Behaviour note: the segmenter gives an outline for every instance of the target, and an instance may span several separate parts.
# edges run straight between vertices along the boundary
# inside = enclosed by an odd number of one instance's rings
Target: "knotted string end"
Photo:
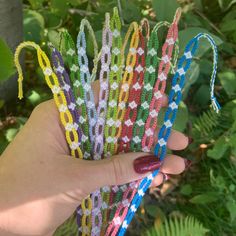
[[[219,111],[221,108],[220,104],[219,103],[216,99],[214,95],[212,98],[211,96],[211,101],[213,109],[216,113],[219,113]]]

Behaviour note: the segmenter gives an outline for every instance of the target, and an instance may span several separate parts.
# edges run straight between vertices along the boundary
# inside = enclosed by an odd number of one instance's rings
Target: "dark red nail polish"
[[[185,169],[187,169],[192,165],[192,161],[190,160],[185,159],[184,161],[185,163]]]
[[[170,179],[170,176],[168,174],[162,173],[163,175],[163,182],[168,181],[166,180]]]
[[[190,144],[194,142],[192,141],[194,141],[192,137],[188,137],[188,143],[190,146]]]
[[[153,171],[159,168],[161,168],[160,167],[162,163],[163,162],[159,161],[158,157],[157,157],[153,155],[146,155],[148,156],[143,156],[136,159],[135,159],[133,163],[135,172],[140,173],[138,174],[143,174],[148,172]]]

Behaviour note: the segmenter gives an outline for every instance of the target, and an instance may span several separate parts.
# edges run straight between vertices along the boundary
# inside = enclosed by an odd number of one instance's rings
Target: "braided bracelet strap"
[[[130,37],[131,35],[131,37],[128,54],[126,60],[126,64],[125,69],[121,83],[120,92],[118,102],[118,108],[116,120],[116,128],[117,126],[114,145],[114,153],[117,153],[118,147],[118,142],[117,144],[118,139],[120,136],[122,128],[122,121],[123,121],[126,109],[126,103],[128,102],[129,94],[129,89],[131,85],[133,77],[134,71],[134,67],[136,63],[136,53],[139,42],[139,30],[137,22],[133,22],[130,26],[126,34],[124,42],[122,49],[123,55],[125,52],[126,46]],[[109,200],[109,205],[115,202],[119,202],[122,197],[122,189],[119,188],[119,186],[113,186],[110,193]],[[108,219],[110,220],[113,218],[116,208],[115,206],[113,209],[108,211]]]
[[[178,24],[181,14],[181,8],[178,8],[175,15],[173,22],[168,31],[166,40],[162,48],[162,59],[159,65],[158,72],[158,78],[155,85],[153,92],[153,96],[150,105],[147,120],[145,124],[145,131],[144,135],[142,139],[142,150],[145,152],[150,152],[153,145],[154,139],[154,133],[157,126],[157,119],[159,112],[161,108],[162,98],[165,91],[166,85],[166,81],[171,65],[171,59],[174,46],[178,37]]]
[[[102,41],[103,47],[102,45],[101,56],[101,68],[99,76],[100,85],[99,100],[97,111],[97,115],[98,117],[97,122],[95,128],[95,136],[94,155],[94,159],[101,159],[102,153],[103,153],[104,141],[103,139],[104,133],[105,120],[107,112],[107,103],[109,91],[109,77],[110,73],[111,55],[112,37],[112,33],[110,29],[110,16],[107,12],[106,16],[105,25],[103,32]]]
[[[104,157],[108,157],[114,154],[114,143],[116,128],[115,124],[116,124],[117,107],[119,92],[119,85],[122,78],[122,47],[121,24],[117,8],[113,8],[113,15],[111,19],[110,26],[112,33],[112,45],[111,64],[111,68],[109,76],[110,86],[107,111],[106,116],[106,122],[104,130],[105,143],[104,144]],[[103,194],[102,192],[103,204],[102,206],[103,210],[103,226],[102,231],[104,231],[107,224],[107,214],[109,199],[109,195],[110,187],[106,186],[102,188]]]
[[[146,39],[150,38],[149,37],[149,24],[147,20],[143,20],[139,29],[139,44],[137,49],[136,62],[135,66],[133,79],[131,88],[129,92],[128,104],[129,104],[125,112],[122,130],[121,133],[121,138],[119,144],[119,152],[129,151],[129,141],[131,141],[133,124],[136,119],[137,111],[137,107],[140,102],[140,95],[143,84],[144,71],[145,63],[145,52],[146,46],[145,37],[142,31],[145,30],[146,32]],[[119,227],[119,222],[113,220],[109,225],[106,231],[106,235],[112,233],[115,235]],[[111,215],[112,219],[115,214],[116,214],[117,210],[122,202],[120,202],[122,199],[122,194],[119,194],[120,198],[119,199],[116,197],[116,204],[113,205]],[[130,183],[132,184],[120,186],[119,191],[124,191],[124,194],[125,200],[129,195],[126,194],[129,193],[129,189],[132,189],[130,185],[136,184],[134,183]],[[116,228],[114,228],[114,221],[115,223]]]
[[[157,52],[159,47],[159,43],[157,33],[158,29],[163,26],[169,26],[169,22],[159,22],[154,28],[151,33],[150,38],[147,45],[146,66],[146,71],[145,69],[143,87],[141,94],[141,104],[138,108],[137,118],[135,124],[134,122],[132,138],[130,145],[132,151],[139,151],[142,149],[141,146],[141,142],[144,132],[144,127],[146,120],[148,116],[149,109],[149,105],[152,97],[152,92],[154,84],[156,80],[156,70],[158,63]]]
[[[121,200],[114,217],[113,218],[107,230],[106,235],[114,235],[118,232],[119,228],[123,221],[128,211],[130,203],[131,203],[132,199],[136,193],[137,189],[138,184],[139,186],[140,181],[137,181],[133,183],[132,187],[129,186],[125,192],[123,196],[123,199]],[[167,49],[167,47],[170,44],[171,49],[169,51],[169,58],[171,58],[173,49],[173,46],[177,39],[177,31],[176,33],[177,27],[177,23],[178,23],[174,18],[174,20],[171,26],[168,31],[167,36],[165,43],[162,48],[162,52],[163,52],[162,58],[165,58],[165,53]],[[162,60],[159,66],[159,67],[163,67],[162,62]],[[157,84],[159,79],[158,77],[156,84]],[[172,36],[173,40],[170,40]],[[173,37],[173,33],[174,35],[176,37]],[[170,59],[168,62],[170,63]],[[165,90],[164,86],[163,89]],[[168,75],[168,70],[167,73]]]
[[[112,40],[112,54],[111,61],[110,84],[109,99],[107,112],[106,119],[105,131],[104,132],[105,136],[104,153],[105,156],[112,156],[115,152],[115,147],[116,123],[117,111],[119,92],[119,85],[122,79],[122,75],[123,57],[124,57],[122,47],[122,40],[120,31],[121,29],[121,24],[117,8],[113,8],[113,16],[111,20],[111,28],[113,37]]]
[[[80,77],[80,73],[77,56],[76,49],[74,42],[70,34],[67,31],[61,32],[64,39],[67,59],[67,63],[69,68],[69,76],[71,81],[73,92],[74,98],[75,96],[76,107],[79,112],[80,115],[78,124],[79,124],[83,132],[81,140],[81,144],[83,147],[83,158],[86,159],[90,158],[92,153],[91,152],[91,144],[89,138],[88,120],[85,102],[84,101],[84,90],[81,81]]]
[[[134,122],[136,121],[137,113],[138,106],[140,105],[140,97],[143,85],[144,73],[145,64],[145,60],[146,42],[145,37],[142,32],[144,30],[141,28],[145,27],[146,35],[146,39],[150,38],[149,37],[149,25],[147,20],[145,20],[144,22],[143,20],[139,31],[139,46],[137,50],[136,64],[135,67],[133,79],[130,91],[129,93],[128,104],[124,117],[123,125],[120,138],[119,145],[119,152],[128,152],[130,149],[130,141],[132,137],[132,133]]]
[[[108,81],[110,70],[111,56],[112,34],[110,28],[110,16],[107,12],[106,16],[105,25],[103,32],[102,42],[101,57],[101,68],[99,76],[100,85],[99,100],[97,111],[97,115],[98,117],[97,122],[95,128],[95,138],[94,155],[94,159],[98,160],[102,158],[101,157],[103,152],[103,139],[105,120],[107,108],[107,102],[109,89],[109,81]],[[102,219],[101,207],[102,205],[102,198],[100,190],[95,190],[97,191],[93,192],[91,197],[92,199],[92,228],[91,235],[97,236],[96,235],[101,235]]]
[[[168,108],[165,113],[164,122],[159,132],[158,137],[158,142],[155,147],[154,153],[162,162],[164,159],[166,154],[167,148],[166,144],[171,132],[172,127],[176,117],[178,107],[182,97],[182,89],[184,85],[185,79],[185,75],[191,64],[193,56],[194,56],[199,44],[199,39],[206,38],[210,43],[212,47],[213,51],[213,71],[211,76],[210,87],[210,92],[213,109],[218,113],[220,106],[216,99],[214,95],[214,85],[217,68],[217,48],[215,43],[212,37],[208,34],[200,33],[191,40],[187,45],[185,49],[184,54],[180,59],[178,63],[178,68],[172,80],[172,86],[171,90],[169,94],[168,103]],[[139,206],[144,195],[151,183],[155,176],[159,173],[159,168],[147,177],[142,180],[139,187],[138,192],[135,196],[132,201],[131,206],[118,234],[119,236],[123,236],[136,211]]]
[[[126,46],[130,37],[131,35],[131,39],[129,50],[128,54],[126,58],[126,64],[123,75],[118,102],[118,108],[116,120],[116,126],[117,126],[115,138],[116,142],[114,142],[115,147],[114,150],[116,154],[118,150],[118,138],[120,137],[122,129],[122,122],[124,118],[126,109],[126,103],[128,102],[129,96],[129,90],[131,86],[134,74],[134,69],[136,62],[137,54],[137,50],[139,42],[139,30],[138,25],[136,22],[132,22],[127,32],[125,37],[124,42],[122,49],[122,54],[126,54],[125,53]],[[132,37],[131,32],[133,32]]]
[[[95,127],[97,120],[97,114],[94,99],[94,95],[91,86],[91,82],[95,79],[93,78],[96,74],[98,58],[98,48],[93,29],[90,24],[86,19],[82,19],[80,26],[80,31],[77,37],[77,45],[78,59],[80,70],[80,76],[82,85],[84,89],[85,95],[84,93],[85,103],[87,108],[89,128],[89,134],[92,147],[94,146]],[[91,230],[92,226],[92,200],[90,196],[81,202],[81,206],[82,212],[81,227],[79,227],[79,230],[82,231],[82,236],[90,235]],[[85,27],[87,27],[88,31],[91,36],[93,40],[94,48],[94,69],[91,76],[88,65],[88,58],[86,52],[86,44]],[[78,224],[79,222],[81,213],[79,209],[77,211],[77,218]],[[92,152],[93,154],[93,149]]]
[[[18,95],[19,99],[23,99],[23,91],[22,87],[23,75],[22,69],[19,62],[19,55],[22,49],[29,46],[34,48],[37,52],[38,61],[40,66],[43,71],[47,85],[51,89],[55,103],[60,113],[60,118],[61,122],[65,128],[65,134],[67,142],[71,150],[71,155],[75,157],[83,158],[83,155],[79,146],[79,137],[77,132],[74,126],[73,116],[69,110],[67,101],[64,93],[61,87],[57,77],[52,68],[49,60],[45,52],[41,49],[39,45],[38,45],[33,42],[28,41],[20,44],[17,48],[15,53],[14,60],[18,73],[18,82],[19,90]],[[66,128],[71,126],[71,129]]]
[[[65,69],[63,60],[61,55],[59,51],[54,47],[50,44],[50,46],[52,49],[51,60],[59,82],[60,86],[63,90],[64,94],[65,95],[69,110],[72,115],[74,123],[73,125],[77,132],[79,137],[82,137],[83,134],[78,124],[79,124],[79,120],[80,116],[77,108],[76,107],[75,99],[73,93],[68,73]],[[65,128],[69,130],[73,128],[69,125],[68,124]],[[80,139],[79,141],[81,145],[82,150],[83,146]]]
[[[98,58],[98,48],[93,29],[92,28],[89,22],[85,19],[84,18],[81,22],[80,27],[80,31],[77,37],[77,45],[78,59],[80,70],[80,76],[82,85],[84,89],[85,95],[84,93],[85,103],[87,108],[89,127],[89,133],[90,139],[92,146],[94,146],[95,128],[95,127],[97,120],[97,114],[95,105],[93,92],[91,88],[91,83],[96,75]],[[86,38],[84,30],[86,26],[88,30],[88,31],[91,36],[93,40],[94,48],[94,68],[91,75],[88,64],[88,59],[86,51]]]

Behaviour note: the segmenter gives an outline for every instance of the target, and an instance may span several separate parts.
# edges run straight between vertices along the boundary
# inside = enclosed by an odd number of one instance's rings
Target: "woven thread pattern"
[[[37,52],[37,56],[40,67],[44,74],[47,85],[51,89],[55,103],[60,113],[60,119],[65,129],[65,134],[67,142],[71,150],[71,155],[75,157],[83,158],[82,152],[79,146],[79,137],[77,132],[74,126],[73,116],[68,108],[68,104],[65,96],[59,82],[57,77],[52,68],[49,60],[46,54],[40,47],[40,46],[35,43],[30,41],[27,41],[20,44],[17,48],[15,53],[14,60],[18,73],[18,91],[19,89],[18,95],[19,99],[23,99],[23,87],[22,89],[23,74],[22,69],[19,62],[19,56],[22,49],[26,47],[33,47]]]
[[[111,19],[110,26],[112,33],[112,45],[111,64],[109,77],[110,87],[109,86],[108,106],[106,116],[106,120],[104,132],[105,141],[104,144],[104,157],[108,157],[114,154],[116,127],[117,107],[118,103],[119,91],[119,85],[122,79],[122,65],[123,60],[122,49],[121,24],[117,8],[113,8],[113,15]],[[110,186],[106,186],[102,188],[102,193],[103,203],[102,207],[103,211],[103,225],[102,232],[104,232],[107,224],[108,218],[108,210]]]
[[[161,61],[159,65],[158,72],[158,78],[154,87],[152,100],[151,100],[147,119],[145,125],[145,132],[142,139],[142,150],[145,152],[150,152],[153,145],[154,139],[154,133],[157,126],[157,120],[158,114],[161,108],[162,98],[165,91],[167,78],[171,65],[171,59],[174,46],[178,37],[178,22],[180,18],[181,12],[180,7],[176,13],[173,22],[168,31],[167,36],[162,48],[162,56]]]
[[[129,187],[126,191],[117,210],[115,215],[112,220],[107,230],[106,235],[116,235],[116,234],[128,211],[129,206],[131,201],[137,190],[137,186],[139,185],[140,181],[136,181],[136,183],[133,183],[133,188]],[[173,22],[171,26],[168,31],[166,40],[162,48],[162,58],[164,58],[160,63],[159,68],[163,68],[163,62],[165,63],[169,63],[170,65],[170,60],[171,60],[174,43],[176,42],[178,36],[177,31],[178,33],[177,24],[180,16],[179,15],[180,14],[179,9],[177,12],[178,18],[175,17]],[[166,51],[169,46],[170,48],[168,51],[168,59],[170,59],[166,61]],[[166,69],[165,73],[168,74],[168,73],[170,66]],[[159,75],[156,83],[157,85],[160,81]],[[165,83],[162,87],[164,94],[165,87]],[[158,87],[157,87],[155,92],[154,90],[154,97]],[[147,130],[146,126],[144,130]],[[132,133],[131,131],[131,135],[132,137]],[[159,70],[160,73],[160,69]]]
[[[65,42],[65,47],[67,59],[67,61],[69,69],[69,78],[70,78],[76,105],[77,110],[78,110],[80,115],[78,124],[79,124],[83,132],[81,140],[81,144],[83,147],[83,159],[87,159],[91,158],[91,146],[89,138],[88,119],[87,115],[87,111],[84,99],[84,90],[81,81],[80,76],[80,72],[78,63],[78,59],[74,42],[70,34],[66,31],[62,32],[62,38],[63,38]]]
[[[109,80],[108,82],[109,77],[110,69],[109,69],[111,61],[111,56],[112,34],[110,28],[110,16],[107,12],[106,17],[105,26],[103,32],[103,36],[102,40],[103,44],[101,52],[101,68],[99,76],[100,85],[99,100],[97,112],[98,117],[95,129],[95,136],[94,159],[101,159],[103,151],[103,144],[104,146],[103,140],[105,120],[107,108],[107,104],[109,89]],[[100,235],[101,231],[102,223],[102,214],[101,210],[102,202],[102,196],[100,190],[96,190],[92,195],[92,204],[93,208],[92,213],[92,228],[91,235]]]
[[[162,26],[169,26],[169,22],[159,22],[154,28],[151,33],[150,38],[147,45],[147,50],[146,61],[143,86],[141,94],[141,100],[140,104],[141,104],[138,108],[137,118],[133,128],[133,131],[132,138],[130,146],[132,151],[139,151],[143,148],[141,146],[141,142],[144,132],[144,127],[146,120],[148,116],[149,109],[149,105],[152,97],[152,92],[154,84],[156,80],[156,72],[158,63],[157,52],[158,54],[159,43],[157,33],[158,29]]]
[[[91,83],[95,78],[97,68],[98,52],[98,48],[93,29],[90,24],[87,20],[83,19],[80,25],[80,31],[77,37],[77,43],[78,61],[80,69],[80,74],[81,82],[85,92],[85,103],[87,108],[89,128],[89,135],[92,148],[94,146],[95,128],[97,120],[97,113],[95,105],[93,92],[91,87]],[[92,200],[90,196],[82,201],[81,205],[82,213],[81,226],[78,230],[82,231],[82,236],[90,235],[92,227]],[[86,51],[86,44],[85,27],[87,27],[89,33],[93,40],[94,48],[94,69],[91,75],[89,70],[88,63],[88,59]],[[81,212],[77,209],[77,215],[78,215],[77,219],[79,222]],[[93,154],[93,149],[92,152]]]
[[[126,60],[126,65],[124,70],[123,79],[122,77],[120,92],[118,102],[118,108],[116,120],[116,134],[115,138],[116,142],[114,142],[114,152],[117,153],[118,147],[118,138],[120,137],[122,128],[122,121],[123,121],[126,109],[126,105],[128,100],[129,94],[129,89],[133,80],[134,68],[136,61],[136,51],[138,46],[139,40],[139,33],[138,26],[136,22],[133,22],[130,26],[126,34],[122,50],[124,55],[124,53],[129,39],[131,37],[128,54]],[[118,202],[122,199],[122,195],[123,191],[118,187],[120,186],[113,186],[111,189],[109,197],[109,205],[113,202]],[[113,209],[108,211],[108,217],[109,221],[113,218],[116,208]]]
[[[167,144],[177,113],[182,96],[182,91],[187,73],[198,48],[200,39],[207,39],[213,49],[213,68],[210,83],[210,94],[212,106],[215,111],[219,112],[220,106],[214,95],[214,86],[217,69],[217,61],[218,57],[216,44],[211,36],[204,33],[200,33],[190,40],[186,46],[182,56],[177,62],[178,52],[178,23],[182,12],[178,8],[171,26],[168,22],[160,22],[153,29],[149,39],[149,26],[147,20],[142,20],[140,28],[135,21],[130,25],[122,46],[121,25],[117,8],[115,8],[111,20],[107,12],[102,37],[102,48],[98,54],[98,47],[93,30],[89,22],[85,18],[81,21],[79,33],[77,37],[77,54],[75,45],[69,33],[65,30],[61,35],[65,41],[68,71],[65,68],[61,53],[50,44],[52,67],[45,52],[34,42],[24,42],[17,47],[14,58],[18,73],[19,98],[23,98],[23,90],[22,86],[23,78],[22,68],[19,62],[19,54],[24,47],[32,47],[36,50],[39,65],[44,74],[45,80],[53,95],[54,100],[60,115],[60,119],[65,129],[65,136],[73,157],[98,160],[104,157],[109,157],[120,152],[138,151],[151,152],[155,141],[157,142],[154,148],[154,154],[162,163],[167,153]],[[93,235],[124,235],[134,215],[140,204],[145,193],[151,184],[155,176],[159,173],[159,168],[142,180],[119,186],[106,186],[88,196],[77,209],[77,222],[82,236]],[[168,105],[164,117],[164,121],[157,136],[154,137],[157,126],[158,118],[169,72],[174,74],[171,81],[171,88],[168,98]],[[98,66],[100,60],[99,74],[100,87],[98,107],[96,110],[91,83],[95,80]],[[89,71],[89,62],[87,54],[86,36],[87,32],[92,39],[94,48],[93,70]],[[165,42],[162,47],[161,58],[157,58],[159,45],[157,33],[161,26],[169,27]],[[147,36],[142,35],[144,30]]]
[[[210,35],[206,34],[200,33],[191,40],[187,45],[185,49],[184,54],[180,59],[178,63],[178,68],[172,80],[172,86],[171,90],[169,94],[168,103],[168,108],[165,113],[164,122],[159,132],[158,137],[158,141],[155,147],[154,153],[162,162],[166,154],[167,149],[166,145],[171,132],[171,129],[175,120],[179,104],[181,100],[182,96],[182,89],[184,85],[185,77],[186,73],[190,67],[192,60],[197,48],[199,43],[199,39],[203,37],[208,39],[211,44],[213,51],[213,60],[214,58],[213,67],[213,71],[211,76],[210,89],[211,98],[213,109],[217,112],[219,111],[220,107],[214,95],[214,85],[215,77],[217,69],[217,49],[213,39]],[[144,195],[151,183],[155,176],[159,173],[159,168],[147,177],[142,180],[139,186],[137,194],[135,195],[133,199],[127,215],[122,225],[118,234],[119,236],[123,236],[136,211],[139,206]]]

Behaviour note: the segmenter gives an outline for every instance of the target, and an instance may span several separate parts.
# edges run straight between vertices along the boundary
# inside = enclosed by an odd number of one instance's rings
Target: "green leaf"
[[[145,208],[146,212],[151,216],[154,218],[158,217],[156,216],[163,217],[164,217],[164,213],[162,211],[158,206],[153,204],[148,204],[150,205],[146,205]]]
[[[226,203],[226,207],[230,214],[230,217],[232,223],[236,218],[236,201],[233,199],[232,199]]]
[[[206,193],[204,194],[200,194],[195,196],[189,200],[191,203],[198,204],[206,204],[216,201],[218,198],[216,194],[212,193]]]
[[[58,50],[59,48],[60,44],[59,46],[61,40],[60,35],[56,30],[49,30],[48,33],[48,39]]]
[[[6,139],[5,134],[4,136],[1,132],[0,135],[0,153],[1,155],[9,143]]]
[[[189,119],[187,106],[183,103],[185,102],[180,102],[179,107],[178,113],[177,114],[176,119],[173,126],[173,129],[178,131],[183,132],[186,128],[187,123]]]
[[[37,9],[41,7],[42,7],[42,5],[45,0],[28,0],[31,5],[33,9]]]
[[[41,100],[41,98],[40,94],[39,94],[35,91],[34,90],[32,91],[30,96],[28,96],[28,98],[31,104],[32,103],[34,105],[38,104]]]
[[[0,99],[0,109],[4,106],[5,102],[4,100]]]
[[[236,4],[236,0],[218,0],[219,5],[220,7],[223,11],[227,11],[235,2]]]
[[[215,143],[213,148],[208,150],[207,153],[207,155],[213,159],[218,160],[222,158],[227,150],[228,150],[229,146],[229,144],[230,143],[226,142],[225,136],[224,138],[223,136],[219,138]]]
[[[202,106],[203,106],[207,105],[210,99],[210,92],[209,85],[203,84],[202,84],[195,94],[194,98],[194,102],[199,105]]]
[[[235,133],[231,135],[230,135],[229,139],[229,143],[232,148],[236,147],[235,146],[236,140],[236,134]]]
[[[186,195],[187,196],[191,195],[192,191],[192,186],[190,184],[186,184],[182,186],[181,187],[180,192],[182,195]]]
[[[155,11],[157,20],[160,21],[164,21],[172,22],[173,20],[174,15],[176,10],[180,5],[178,4],[176,0],[152,0],[152,5]]]
[[[186,126],[187,123],[189,118],[188,115],[188,111],[186,105],[182,102],[180,102],[179,109],[177,113],[176,119],[174,123],[173,128],[174,129],[181,132],[185,130]],[[163,123],[164,121],[165,111],[166,113],[166,108],[162,108],[160,112],[158,118],[158,124],[160,127]]]
[[[25,40],[33,41],[37,43],[40,43],[43,36],[43,32],[44,28],[45,25],[43,16],[39,13],[35,11],[31,10],[25,10],[24,13],[24,18],[23,22],[24,26],[24,36]]]
[[[136,21],[140,21],[141,19],[141,12],[139,8],[137,6],[137,4],[136,4],[131,1],[123,1],[122,4],[123,2],[122,7],[123,5],[122,12],[122,16],[125,21],[131,23],[129,22]]]
[[[232,20],[225,22],[220,25],[220,28],[222,32],[226,32],[235,31],[236,19],[235,19],[233,20]]]
[[[231,95],[235,94],[236,90],[236,74],[232,71],[228,70],[230,71],[226,71],[218,73],[218,76],[223,87],[226,92],[229,96],[233,96]]]
[[[57,0],[51,0],[51,9],[54,14],[61,17],[62,18],[64,18],[68,13],[69,5],[68,7],[67,1]]]
[[[199,64],[194,61],[193,61],[190,68],[188,74],[187,72],[187,77],[184,88],[183,89],[183,95],[184,99],[186,97],[191,86],[193,84],[196,82],[199,76],[200,70]]]
[[[68,4],[69,3],[73,6],[79,6],[77,5],[81,4],[81,0],[67,0]]]
[[[12,51],[10,49],[5,42],[0,38],[0,73],[0,82],[1,80],[5,80],[7,79],[15,73],[14,63],[14,59]]]
[[[11,142],[12,141],[19,130],[20,129],[15,128],[11,128],[7,130],[5,135],[8,142]]]
[[[183,217],[179,218],[175,217],[167,220],[167,219],[161,224],[155,224],[155,227],[151,228],[146,232],[145,231],[145,236],[196,236],[205,236],[208,231],[202,224],[201,222],[191,216],[186,216],[188,217]]]
[[[218,37],[208,32],[206,29],[198,27],[189,27],[189,28],[179,31],[180,53],[180,55],[182,55],[184,51],[186,44],[194,37],[199,33],[207,33],[212,36],[216,44],[218,45],[222,44],[223,41]],[[205,39],[205,41],[204,43],[204,39],[201,39],[197,50],[197,54],[198,56],[202,56],[211,46],[209,42]]]
[[[45,27],[48,29],[53,28],[51,29],[56,29],[60,27],[62,23],[62,21],[61,17],[54,14],[50,11],[48,10],[44,10],[42,13],[43,16],[45,20]]]

